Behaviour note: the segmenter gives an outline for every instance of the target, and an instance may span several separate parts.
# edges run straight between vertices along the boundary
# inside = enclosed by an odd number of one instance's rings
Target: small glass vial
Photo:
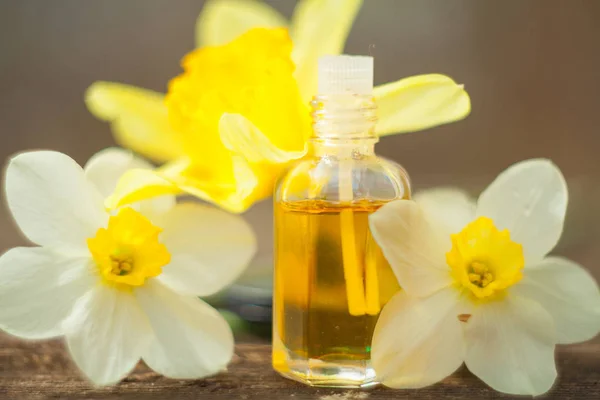
[[[275,261],[274,286],[273,365],[275,370],[286,377],[314,386],[361,388],[373,386],[379,383],[370,363],[370,348],[373,331],[381,309],[400,288],[390,267],[373,238],[369,229],[368,216],[389,201],[410,198],[410,180],[402,166],[374,155],[374,145],[378,140],[375,134],[376,106],[372,95],[373,81],[373,58],[358,56],[327,56],[319,59],[319,92],[312,100],[313,132],[308,156],[289,171],[279,182],[275,195]]]

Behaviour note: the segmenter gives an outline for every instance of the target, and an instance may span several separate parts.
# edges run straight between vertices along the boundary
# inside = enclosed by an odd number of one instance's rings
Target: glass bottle
[[[370,345],[375,324],[382,308],[399,289],[397,280],[370,232],[367,216],[389,201],[411,198],[409,178],[403,168],[394,162],[375,156],[374,145],[378,140],[375,134],[376,106],[372,95],[373,79],[373,57],[345,56],[327,56],[319,59],[319,92],[312,100],[313,130],[308,156],[294,167],[280,180],[275,192],[275,242],[273,364],[275,370],[286,377],[314,386],[341,387],[370,387],[378,383],[370,362]]]

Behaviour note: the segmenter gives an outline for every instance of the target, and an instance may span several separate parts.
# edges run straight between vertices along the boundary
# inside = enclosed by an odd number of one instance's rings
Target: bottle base
[[[314,387],[322,387],[354,389],[369,389],[380,385],[376,378],[375,372],[368,361],[362,360],[333,360],[311,359],[293,357],[289,357],[289,353],[282,365],[274,365],[275,371],[284,377]]]

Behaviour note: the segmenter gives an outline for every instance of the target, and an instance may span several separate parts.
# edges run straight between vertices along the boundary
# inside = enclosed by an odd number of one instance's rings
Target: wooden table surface
[[[365,391],[312,388],[284,379],[272,371],[270,364],[270,346],[262,344],[239,344],[228,372],[204,380],[186,381],[167,379],[151,371],[141,363],[132,374],[117,386],[106,388],[95,388],[81,378],[71,361],[61,341],[25,342],[0,333],[0,399],[172,399],[258,399],[262,400],[281,399],[303,400],[308,399],[330,400],[379,399],[479,399],[513,398],[495,392],[488,388],[467,371],[463,369],[441,383],[427,389],[398,391],[382,388]],[[552,391],[543,398],[564,400],[600,399],[600,344],[589,343],[557,348],[557,358],[560,377]]]

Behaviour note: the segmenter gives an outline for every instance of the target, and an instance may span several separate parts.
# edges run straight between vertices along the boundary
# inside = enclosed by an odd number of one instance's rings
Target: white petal
[[[458,318],[460,308],[459,291],[447,288],[423,299],[411,297],[402,291],[395,295],[384,308],[377,323],[373,339],[371,356],[373,365],[378,377],[384,385],[395,388],[419,388],[433,384],[452,374],[462,364],[464,357],[464,341],[461,323]]]
[[[97,385],[103,385],[114,384],[126,376],[136,365],[151,341],[151,331],[147,319],[132,293],[120,290],[101,284],[92,289],[76,303],[72,313],[63,325],[69,350],[74,361],[86,376]]]
[[[18,225],[25,235],[34,243],[46,246],[68,246],[71,250],[89,254],[86,239],[95,236],[97,230],[106,224],[108,216],[104,211],[102,199],[93,185],[88,182],[81,168],[73,159],[62,153],[47,151],[37,151],[20,154],[11,159],[6,171],[5,187],[8,205]]]
[[[465,326],[465,334],[467,345],[465,362],[470,371],[495,390],[511,394],[530,395],[541,395],[551,388],[557,375],[554,357],[554,350],[556,341],[555,328],[552,318],[537,302],[510,294],[503,299],[480,306]]]
[[[561,172],[551,161],[543,159],[534,159],[517,163],[513,165],[499,175],[496,179],[481,195],[478,202],[477,215],[492,218],[499,229],[509,229],[512,240],[523,245],[526,264],[533,265],[539,261],[554,248],[561,235],[568,201],[568,195],[566,183]]]
[[[84,169],[86,177],[95,185],[102,196],[105,199],[112,195],[116,188],[119,180],[126,171],[133,169],[143,169],[147,170],[152,169],[152,165],[144,160],[135,156],[132,152],[117,148],[108,148],[97,153],[89,160]],[[148,217],[154,217],[170,210],[175,204],[175,196],[169,195],[155,197],[155,198],[135,203],[132,206]]]
[[[180,296],[166,288],[153,279],[136,292],[141,305],[147,313],[155,335],[155,340],[143,356],[144,361],[154,370],[168,377],[184,379],[195,379],[214,374],[224,369],[232,358],[234,349],[233,336],[228,324],[217,311],[201,300],[195,297]]]
[[[43,248],[13,248],[0,257],[0,327],[9,333],[26,339],[43,339],[62,335],[61,323],[69,315],[74,304],[97,280],[89,259],[81,258],[71,259],[57,254]]]
[[[435,227],[432,222],[428,220],[416,202],[407,200],[401,200],[388,203],[370,216],[370,225],[373,236],[390,264],[401,286],[411,296],[425,296],[450,285],[452,281],[449,268],[446,263],[445,255],[451,248],[450,237],[445,235],[442,229]]]
[[[590,339],[597,335],[600,330],[600,293],[598,285],[590,273],[574,262],[563,258],[555,257],[548,257],[536,266],[527,268],[523,279],[513,290],[524,297],[530,298],[541,304],[550,314],[554,319],[557,331],[558,343],[565,344],[580,342]]]
[[[243,271],[256,252],[256,238],[250,226],[242,217],[230,214],[213,207],[196,203],[181,203],[164,215],[160,226],[164,229],[160,238],[171,254],[171,263],[163,268],[163,273],[157,278],[178,293],[200,296],[206,296],[217,292],[234,281]]]
[[[139,158],[134,156],[130,151],[118,148],[107,148],[97,153],[89,159],[84,168],[85,176],[96,186],[103,197],[107,197],[113,193],[119,179],[125,171],[135,168],[151,169],[152,165]]]
[[[435,188],[417,192],[412,199],[417,202],[427,215],[430,220],[435,222],[443,228],[448,235],[460,232],[464,227],[475,219],[476,204],[475,200],[462,190],[451,188]]]

